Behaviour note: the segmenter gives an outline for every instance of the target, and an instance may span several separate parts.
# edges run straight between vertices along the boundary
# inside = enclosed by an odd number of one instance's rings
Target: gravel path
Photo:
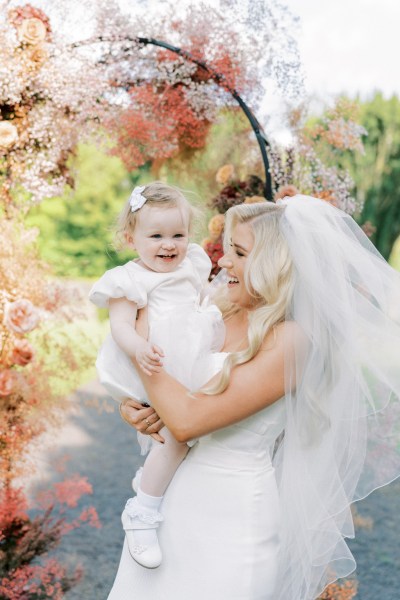
[[[45,486],[55,475],[45,463],[68,454],[67,473],[77,473],[88,478],[93,486],[93,496],[87,500],[95,506],[103,525],[99,530],[88,527],[83,527],[65,536],[57,553],[63,563],[82,564],[85,574],[80,583],[66,595],[66,600],[106,600],[116,571],[124,535],[120,525],[120,513],[125,501],[132,493],[130,486],[131,476],[143,460],[139,455],[135,432],[122,422],[113,402],[109,400],[108,405],[114,412],[102,412],[90,405],[98,399],[102,402],[107,400],[98,383],[91,383],[76,394],[73,400],[76,408],[67,425],[57,438],[57,445],[48,451],[42,462],[43,468],[40,486]],[[374,519],[373,529],[359,529],[355,540],[349,542],[358,564],[357,573],[360,588],[356,600],[400,600],[400,483],[395,483],[374,493],[368,498],[357,505],[359,515]]]

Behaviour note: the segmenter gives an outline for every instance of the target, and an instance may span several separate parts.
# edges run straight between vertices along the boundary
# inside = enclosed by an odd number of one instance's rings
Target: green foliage
[[[108,154],[106,148],[100,148],[93,144],[80,145],[74,163],[74,168],[77,174],[75,191],[68,188],[62,197],[48,199],[32,209],[26,219],[28,225],[40,228],[39,245],[41,257],[52,265],[56,275],[74,278],[96,278],[105,271],[132,258],[131,254],[126,252],[116,253],[112,246],[113,235],[112,231],[113,223],[134,185],[143,185],[155,179],[161,179],[184,189],[190,201],[202,210],[204,217],[194,235],[195,240],[199,241],[205,236],[207,221],[212,212],[207,205],[211,198],[217,194],[220,188],[215,181],[215,175],[220,166],[228,162],[234,164],[238,175],[245,177],[248,171],[254,172],[244,159],[256,162],[259,157],[257,143],[244,116],[239,109],[223,109],[217,122],[211,129],[206,147],[167,161],[128,173],[120,160]]]
[[[109,156],[105,150],[92,145],[80,145],[74,166],[77,173],[76,190],[67,189],[62,197],[48,199],[32,209],[26,219],[28,225],[36,226],[40,229],[39,246],[41,257],[52,265],[56,275],[88,278],[97,276],[106,270],[127,260],[127,256],[118,256],[112,247],[113,234],[112,229],[115,219],[137,178],[137,174],[129,175],[118,158]]]
[[[109,329],[108,321],[96,319],[95,313],[85,318],[78,318],[66,323],[61,324],[49,322],[46,328],[42,328],[39,333],[35,331],[31,333],[30,339],[37,350],[38,357],[42,362],[53,391],[60,396],[66,396],[82,385],[96,377],[95,364],[97,352]],[[68,348],[68,355],[63,349]]]
[[[364,140],[365,154],[351,153],[346,157],[345,161],[356,184],[356,193],[358,198],[364,202],[364,207],[358,219],[361,224],[369,221],[376,230],[371,239],[384,257],[388,260],[396,239],[400,234],[400,100],[395,96],[389,99],[384,98],[381,93],[376,93],[369,101],[359,102],[360,110],[360,123],[368,130],[368,135]]]

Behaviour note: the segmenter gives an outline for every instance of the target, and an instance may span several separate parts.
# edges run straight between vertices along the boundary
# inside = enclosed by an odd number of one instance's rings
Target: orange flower
[[[332,192],[333,191],[327,190],[326,191],[318,192],[314,193],[314,196],[323,200],[337,207],[337,201],[335,197]]]
[[[282,199],[286,197],[291,197],[297,195],[299,192],[297,188],[293,185],[288,184],[280,187],[279,188],[274,197],[274,200]]]
[[[14,346],[11,357],[12,363],[21,366],[25,366],[32,361],[34,355],[34,351],[31,345],[27,340],[23,339],[24,340],[15,340]]]
[[[44,62],[45,62],[49,55],[45,47],[42,44],[40,45],[35,46],[30,54],[30,60],[40,65]]]
[[[217,171],[216,178],[216,182],[223,185],[227,184],[234,176],[234,168],[232,164],[228,164],[223,166]]]
[[[13,391],[15,382],[15,378],[13,373],[10,369],[0,371],[0,396],[9,396]]]
[[[208,230],[210,234],[212,241],[216,241],[222,234],[224,229],[225,216],[221,214],[217,214],[212,217],[209,222],[208,226]]]
[[[39,320],[39,316],[35,307],[28,299],[20,299],[18,300],[7,304],[5,308],[4,319],[4,323],[8,329],[20,334],[24,334],[34,329],[37,325]]]
[[[21,24],[17,30],[19,39],[21,43],[25,43],[35,45],[41,42],[45,39],[46,35],[46,27],[42,20],[35,18],[29,18],[23,20]]]

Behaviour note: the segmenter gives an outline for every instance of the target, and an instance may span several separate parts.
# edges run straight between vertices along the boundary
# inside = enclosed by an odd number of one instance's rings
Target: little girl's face
[[[140,211],[140,215],[133,234],[127,237],[127,242],[138,252],[140,259],[140,264],[150,270],[163,273],[174,271],[186,256],[189,234],[189,215],[182,208],[172,206],[161,208],[145,205]]]

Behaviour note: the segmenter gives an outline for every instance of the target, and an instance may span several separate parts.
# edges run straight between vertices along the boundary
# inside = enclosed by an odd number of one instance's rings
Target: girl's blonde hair
[[[232,368],[249,361],[257,354],[267,334],[280,322],[284,321],[288,305],[291,299],[294,285],[293,267],[290,252],[283,235],[280,230],[279,223],[285,209],[285,205],[277,205],[271,202],[255,204],[244,204],[233,207],[227,210],[224,240],[225,249],[230,244],[232,231],[237,224],[248,223],[252,230],[254,237],[254,245],[247,258],[245,273],[245,286],[254,299],[255,310],[249,311],[248,346],[245,350],[230,353],[224,363],[220,378],[214,385],[201,391],[210,394],[217,394],[223,392],[228,386]],[[240,308],[226,300],[226,287],[221,294],[215,298],[225,318],[235,314]]]
[[[172,207],[177,207],[187,214],[188,218],[189,231],[191,231],[194,221],[198,216],[199,211],[190,204],[180,189],[176,187],[166,184],[160,181],[155,181],[146,185],[144,190],[140,193],[146,198],[145,206],[165,208]],[[131,211],[130,198],[128,198],[116,221],[114,246],[119,250],[126,245],[125,234],[132,234],[140,218],[141,209],[134,212]]]

